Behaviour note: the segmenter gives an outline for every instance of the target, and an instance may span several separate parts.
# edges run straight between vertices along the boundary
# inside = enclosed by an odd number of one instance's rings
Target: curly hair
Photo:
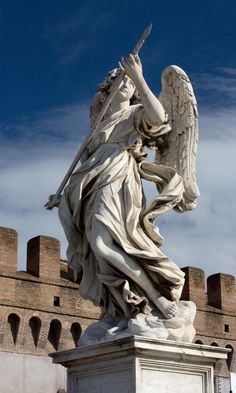
[[[116,68],[109,72],[108,73],[104,80],[97,86],[97,90],[98,92],[93,98],[90,105],[90,121],[91,127],[92,127],[97,116],[101,110],[111,90],[111,88],[116,78],[120,75],[121,71],[121,69],[120,68]],[[135,89],[134,93],[130,100],[130,105],[136,104],[140,102],[140,98],[137,90]],[[103,118],[103,119],[107,117],[109,113],[107,111]]]

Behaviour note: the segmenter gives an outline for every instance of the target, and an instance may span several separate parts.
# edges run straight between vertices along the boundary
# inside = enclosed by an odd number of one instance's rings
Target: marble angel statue
[[[182,212],[193,209],[199,194],[195,174],[195,164],[198,130],[198,120],[196,102],[190,82],[184,71],[175,66],[168,67],[164,72],[162,78],[163,87],[159,100],[152,92],[144,79],[141,62],[138,55],[131,54],[127,59],[122,58],[119,69],[112,70],[98,87],[98,92],[91,103],[91,127],[118,74],[123,71],[125,76],[95,134],[88,143],[82,158],[80,167],[73,173],[61,199],[59,207],[59,216],[69,243],[68,252],[68,260],[75,273],[81,297],[92,301],[96,305],[102,307],[104,314],[102,319],[87,329],[85,342],[93,342],[93,337],[102,338],[123,333],[146,334],[161,338],[177,338],[167,330],[181,328],[181,340],[185,339],[183,332],[183,322],[186,306],[180,303],[181,292],[184,284],[184,274],[174,262],[164,255],[160,248],[164,241],[155,223],[156,218],[170,209]],[[154,182],[159,192],[147,207],[141,179]],[[157,152],[156,161],[152,163],[145,162],[144,146],[155,148]]]

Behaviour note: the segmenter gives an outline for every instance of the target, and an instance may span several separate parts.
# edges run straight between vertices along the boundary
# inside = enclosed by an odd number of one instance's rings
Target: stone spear
[[[57,207],[60,200],[60,196],[64,188],[72,174],[80,159],[89,141],[92,139],[96,132],[99,125],[109,106],[121,83],[125,75],[125,71],[121,70],[120,74],[117,77],[113,84],[111,91],[108,96],[105,102],[94,123],[94,125],[91,131],[86,138],[75,157],[71,164],[56,193],[50,196],[48,202],[44,206],[47,210],[52,210],[56,205]],[[132,52],[134,55],[138,54],[146,39],[150,34],[152,27],[151,23],[145,30],[135,46]]]

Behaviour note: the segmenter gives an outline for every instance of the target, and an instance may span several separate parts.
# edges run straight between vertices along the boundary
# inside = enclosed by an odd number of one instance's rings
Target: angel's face
[[[113,99],[117,100],[121,102],[129,101],[133,95],[135,90],[135,86],[132,80],[127,76],[125,76],[122,82]]]

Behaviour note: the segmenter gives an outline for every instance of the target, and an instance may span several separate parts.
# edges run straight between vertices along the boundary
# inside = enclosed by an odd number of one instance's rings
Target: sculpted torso
[[[171,320],[177,324],[179,310],[178,306],[184,281],[184,274],[160,249],[163,240],[153,221],[162,213],[178,205],[181,201],[184,190],[183,179],[174,169],[161,165],[145,163],[143,147],[169,133],[170,129],[163,106],[150,90],[143,76],[140,59],[136,56],[130,55],[128,59],[121,61],[121,67],[127,72],[124,80],[113,99],[109,110],[93,137],[89,142],[81,166],[72,176],[62,198],[59,209],[59,215],[69,243],[68,252],[68,259],[80,283],[80,294],[103,308],[104,316],[99,325],[88,329],[85,341],[89,342],[94,337],[104,338],[105,336],[130,331],[135,334],[137,318],[142,317],[142,322],[147,324],[151,317],[158,323],[155,327],[160,329],[160,320]],[[154,182],[159,192],[150,205],[146,207],[141,178]],[[135,92],[139,94],[140,104],[129,105]]]

